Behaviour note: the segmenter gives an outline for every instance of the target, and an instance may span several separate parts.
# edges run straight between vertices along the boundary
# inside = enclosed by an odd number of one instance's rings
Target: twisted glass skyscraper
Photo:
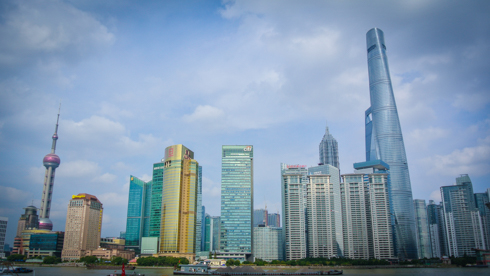
[[[397,256],[401,259],[407,259],[417,258],[417,251],[414,210],[413,206],[411,186],[405,149],[395,101],[389,71],[383,32],[379,29],[374,28],[367,32],[367,49],[371,107],[366,110],[366,161],[382,160],[390,166],[391,192],[394,215],[394,221],[396,249]]]

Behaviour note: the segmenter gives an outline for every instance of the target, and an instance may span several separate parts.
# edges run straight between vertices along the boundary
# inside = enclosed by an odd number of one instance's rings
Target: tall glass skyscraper
[[[221,216],[220,253],[227,255],[234,254],[235,258],[244,260],[250,258],[253,251],[253,147],[250,145],[224,145],[222,148],[222,164],[221,187]]]
[[[338,148],[338,144],[335,138],[329,133],[329,129],[327,125],[325,133],[321,142],[320,141],[319,150],[319,163],[322,164],[326,164],[331,165],[337,168],[340,168],[339,159]]]
[[[395,221],[395,230],[396,252],[399,259],[417,259],[417,250],[414,209],[407,159],[393,91],[390,76],[383,32],[376,27],[367,32],[367,51],[371,106],[365,111],[366,135],[366,161],[381,160],[387,163],[390,168],[391,192]]]
[[[160,234],[160,255],[164,256],[183,257],[191,258],[195,252],[196,222],[199,166],[197,161],[194,158],[194,153],[183,145],[180,144],[167,147],[165,151],[163,187],[162,192],[162,204]]]
[[[153,164],[152,183],[151,196],[151,200],[150,213],[151,211],[150,220],[150,224],[149,237],[160,237],[161,214],[162,198],[163,181],[164,173],[164,165],[163,161]]]
[[[150,217],[151,195],[151,185],[152,181],[146,182],[134,176],[130,176],[130,184],[128,200],[128,208],[126,228],[126,240],[125,247],[128,249],[133,249],[138,254],[140,253],[142,237],[148,237],[150,228]]]

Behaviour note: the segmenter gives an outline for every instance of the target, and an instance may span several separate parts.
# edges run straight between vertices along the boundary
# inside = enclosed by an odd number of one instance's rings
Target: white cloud
[[[122,194],[114,192],[108,192],[110,193],[106,193],[98,195],[97,197],[102,204],[107,207],[107,206],[114,207],[126,207],[127,205],[127,194]]]
[[[447,155],[437,155],[425,158],[422,162],[429,168],[428,173],[433,174],[448,175],[469,174],[478,176],[490,174],[490,135],[483,140],[479,141],[481,143],[474,147],[466,147],[462,149],[458,149]]]
[[[437,204],[442,201],[441,194],[440,190],[434,190],[430,195],[429,199],[434,200],[435,203]]]
[[[62,162],[56,171],[57,177],[61,177],[70,179],[71,178],[80,178],[91,179],[98,176],[101,170],[98,164],[94,162],[86,160],[77,160],[64,163]]]
[[[92,182],[101,183],[105,183],[110,184],[108,183],[113,183],[116,181],[117,177],[116,175],[108,173],[103,173],[105,174],[96,177],[91,180]]]
[[[464,92],[464,93],[457,95],[453,103],[453,106],[457,108],[463,109],[467,111],[471,111],[480,110],[482,109],[490,103],[490,92],[486,91],[485,92],[473,93],[467,93],[467,91]]]
[[[8,8],[4,9],[3,19],[0,25],[0,35],[2,39],[0,43],[0,64],[10,66],[14,65],[56,62],[61,59],[69,60],[78,59],[86,54],[111,45],[115,39],[114,35],[103,25],[89,14],[79,10],[61,1],[19,1],[11,2]],[[36,54],[38,58],[33,58]]]
[[[14,202],[24,202],[32,198],[32,193],[28,192],[24,190],[19,190],[15,188],[3,186],[0,186],[0,202],[4,203],[7,202],[13,203]]]
[[[183,120],[187,122],[196,122],[213,120],[217,120],[221,119],[224,115],[224,113],[221,109],[211,106],[207,105],[201,106],[203,105],[199,105],[192,114],[183,116]]]
[[[410,144],[418,148],[427,149],[427,147],[441,139],[446,138],[450,135],[450,131],[446,129],[435,127],[430,127],[425,129],[417,128],[419,129],[414,129],[408,134],[406,138],[407,144]]]

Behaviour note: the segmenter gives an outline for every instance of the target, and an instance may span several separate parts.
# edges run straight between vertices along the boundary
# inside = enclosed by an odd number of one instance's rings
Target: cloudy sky
[[[440,200],[439,186],[453,185],[458,174],[470,174],[476,193],[489,188],[490,158],[490,2],[426,0],[386,1],[167,1],[12,1],[0,1],[0,215],[9,217],[7,243],[12,244],[19,217],[27,205],[40,206],[44,172],[41,160],[50,150],[59,105],[62,101],[57,152],[62,161],[56,175],[51,216],[55,230],[64,230],[68,202],[73,194],[89,193],[97,196],[104,205],[102,236],[116,236],[125,229],[130,174],[150,181],[153,163],[161,160],[166,146],[182,143],[195,152],[195,157],[203,168],[203,202],[209,215],[220,215],[220,146],[230,144],[250,144],[254,146],[255,207],[275,212],[281,209],[280,184],[280,163],[314,165],[318,162],[318,146],[327,125],[339,144],[341,173],[350,173],[354,162],[364,161],[364,111],[370,106],[369,99],[365,35],[370,28],[379,27],[384,31],[391,73],[408,159],[414,198]]]

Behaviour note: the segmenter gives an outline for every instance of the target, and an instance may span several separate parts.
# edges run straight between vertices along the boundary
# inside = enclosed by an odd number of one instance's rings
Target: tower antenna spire
[[[56,146],[56,142],[58,138],[57,131],[58,131],[59,121],[61,105],[61,101],[60,101],[58,114],[57,116],[57,120],[55,128],[55,131],[52,137],[53,141],[52,144],[51,153],[54,154],[55,152]]]

